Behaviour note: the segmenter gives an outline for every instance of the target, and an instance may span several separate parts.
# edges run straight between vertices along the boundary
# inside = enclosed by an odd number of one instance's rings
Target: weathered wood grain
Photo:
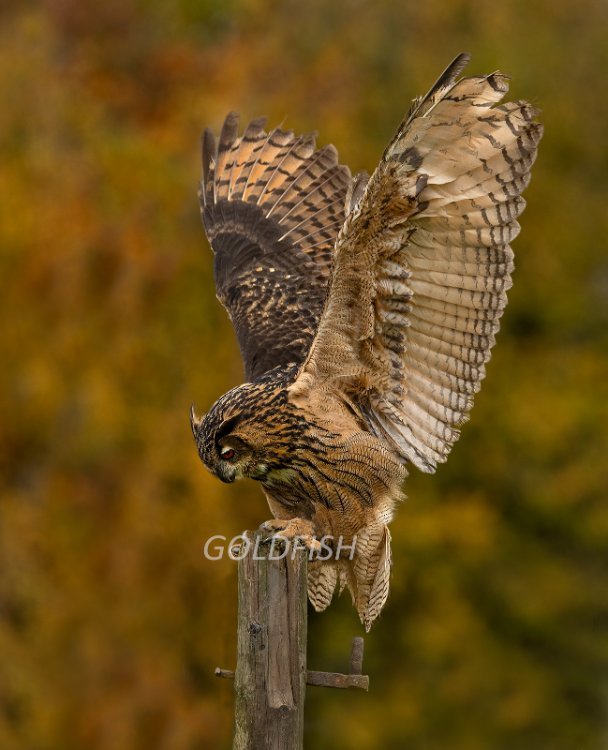
[[[307,555],[304,549],[295,549],[279,560],[276,549],[262,544],[254,544],[239,562],[237,667],[235,675],[235,717],[234,750],[302,750],[303,744],[304,704],[307,672],[306,665],[307,614],[306,579]]]

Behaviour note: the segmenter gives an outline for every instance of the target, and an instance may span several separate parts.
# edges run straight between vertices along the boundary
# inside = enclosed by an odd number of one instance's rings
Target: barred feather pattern
[[[323,561],[314,559],[308,562],[307,585],[309,599],[316,612],[322,612],[328,607],[333,598],[339,578],[339,567],[340,563],[333,561]]]
[[[520,230],[517,219],[526,204],[520,194],[527,184],[543,128],[534,120],[537,111],[526,102],[499,103],[508,89],[507,79],[501,73],[455,80],[467,56],[460,56],[426,97],[416,103],[387,149],[357,208],[349,215],[340,234],[328,302],[308,358],[298,378],[310,388],[331,381],[357,399],[371,431],[390,444],[399,455],[429,473],[447,457],[479,389],[511,284],[514,257],[509,244]]]
[[[317,613],[323,611],[330,605],[336,590],[339,596],[346,587],[350,590],[353,603],[364,627],[368,632],[383,608],[388,598],[392,560],[391,551],[391,538],[388,525],[381,523],[372,523],[361,530],[356,539],[356,553],[352,560],[346,559],[327,561],[318,561],[313,558],[308,564],[308,596]]]
[[[200,197],[204,226],[215,255],[215,278],[218,297],[229,313],[237,334],[248,379],[253,379],[276,366],[301,362],[307,353],[322,310],[332,265],[335,240],[345,217],[345,196],[351,182],[349,168],[338,164],[337,150],[331,145],[316,149],[314,135],[295,136],[293,132],[277,128],[266,134],[263,119],[252,120],[242,135],[238,135],[238,114],[232,113],[226,117],[217,145],[212,133],[207,129],[203,139],[203,180]]]

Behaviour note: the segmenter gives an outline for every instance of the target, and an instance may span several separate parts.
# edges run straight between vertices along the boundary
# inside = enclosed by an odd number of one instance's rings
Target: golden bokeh
[[[9,0],[0,9],[0,327],[0,565],[0,749],[5,750],[193,750],[231,747],[232,686],[213,677],[214,666],[234,667],[236,574],[234,562],[204,560],[203,543],[212,533],[232,536],[265,520],[268,512],[258,486],[224,486],[205,472],[196,455],[187,416],[193,400],[201,412],[242,377],[238,352],[228,320],[214,297],[211,260],[198,215],[199,135],[205,124],[218,129],[227,111],[238,108],[246,120],[262,113],[297,130],[320,130],[319,143],[333,142],[353,170],[371,170],[413,96],[422,93],[456,53],[472,52],[471,73],[501,70],[512,76],[512,98],[527,98],[541,108],[545,130],[515,248],[515,283],[486,381],[450,460],[434,477],[411,472],[406,501],[393,525],[394,565],[390,603],[366,640],[369,695],[311,688],[307,695],[306,742],[311,749],[600,750],[608,736],[608,254],[608,97],[608,5],[602,0],[565,4],[547,0],[443,1],[289,0],[107,0],[103,3],[59,0],[25,3]],[[345,596],[322,615],[310,614],[309,663],[312,669],[342,669],[361,626]]]

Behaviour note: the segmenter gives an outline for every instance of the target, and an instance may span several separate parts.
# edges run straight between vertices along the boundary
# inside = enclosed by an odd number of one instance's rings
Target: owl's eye
[[[221,450],[221,458],[225,460],[232,460],[235,456],[236,455],[234,449],[226,447]]]

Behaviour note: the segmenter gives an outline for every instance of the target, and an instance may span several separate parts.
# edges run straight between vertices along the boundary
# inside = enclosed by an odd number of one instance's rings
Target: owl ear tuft
[[[196,439],[199,428],[203,420],[203,417],[197,417],[195,411],[194,404],[192,404],[190,410],[190,420],[191,424],[192,432],[195,438]]]

